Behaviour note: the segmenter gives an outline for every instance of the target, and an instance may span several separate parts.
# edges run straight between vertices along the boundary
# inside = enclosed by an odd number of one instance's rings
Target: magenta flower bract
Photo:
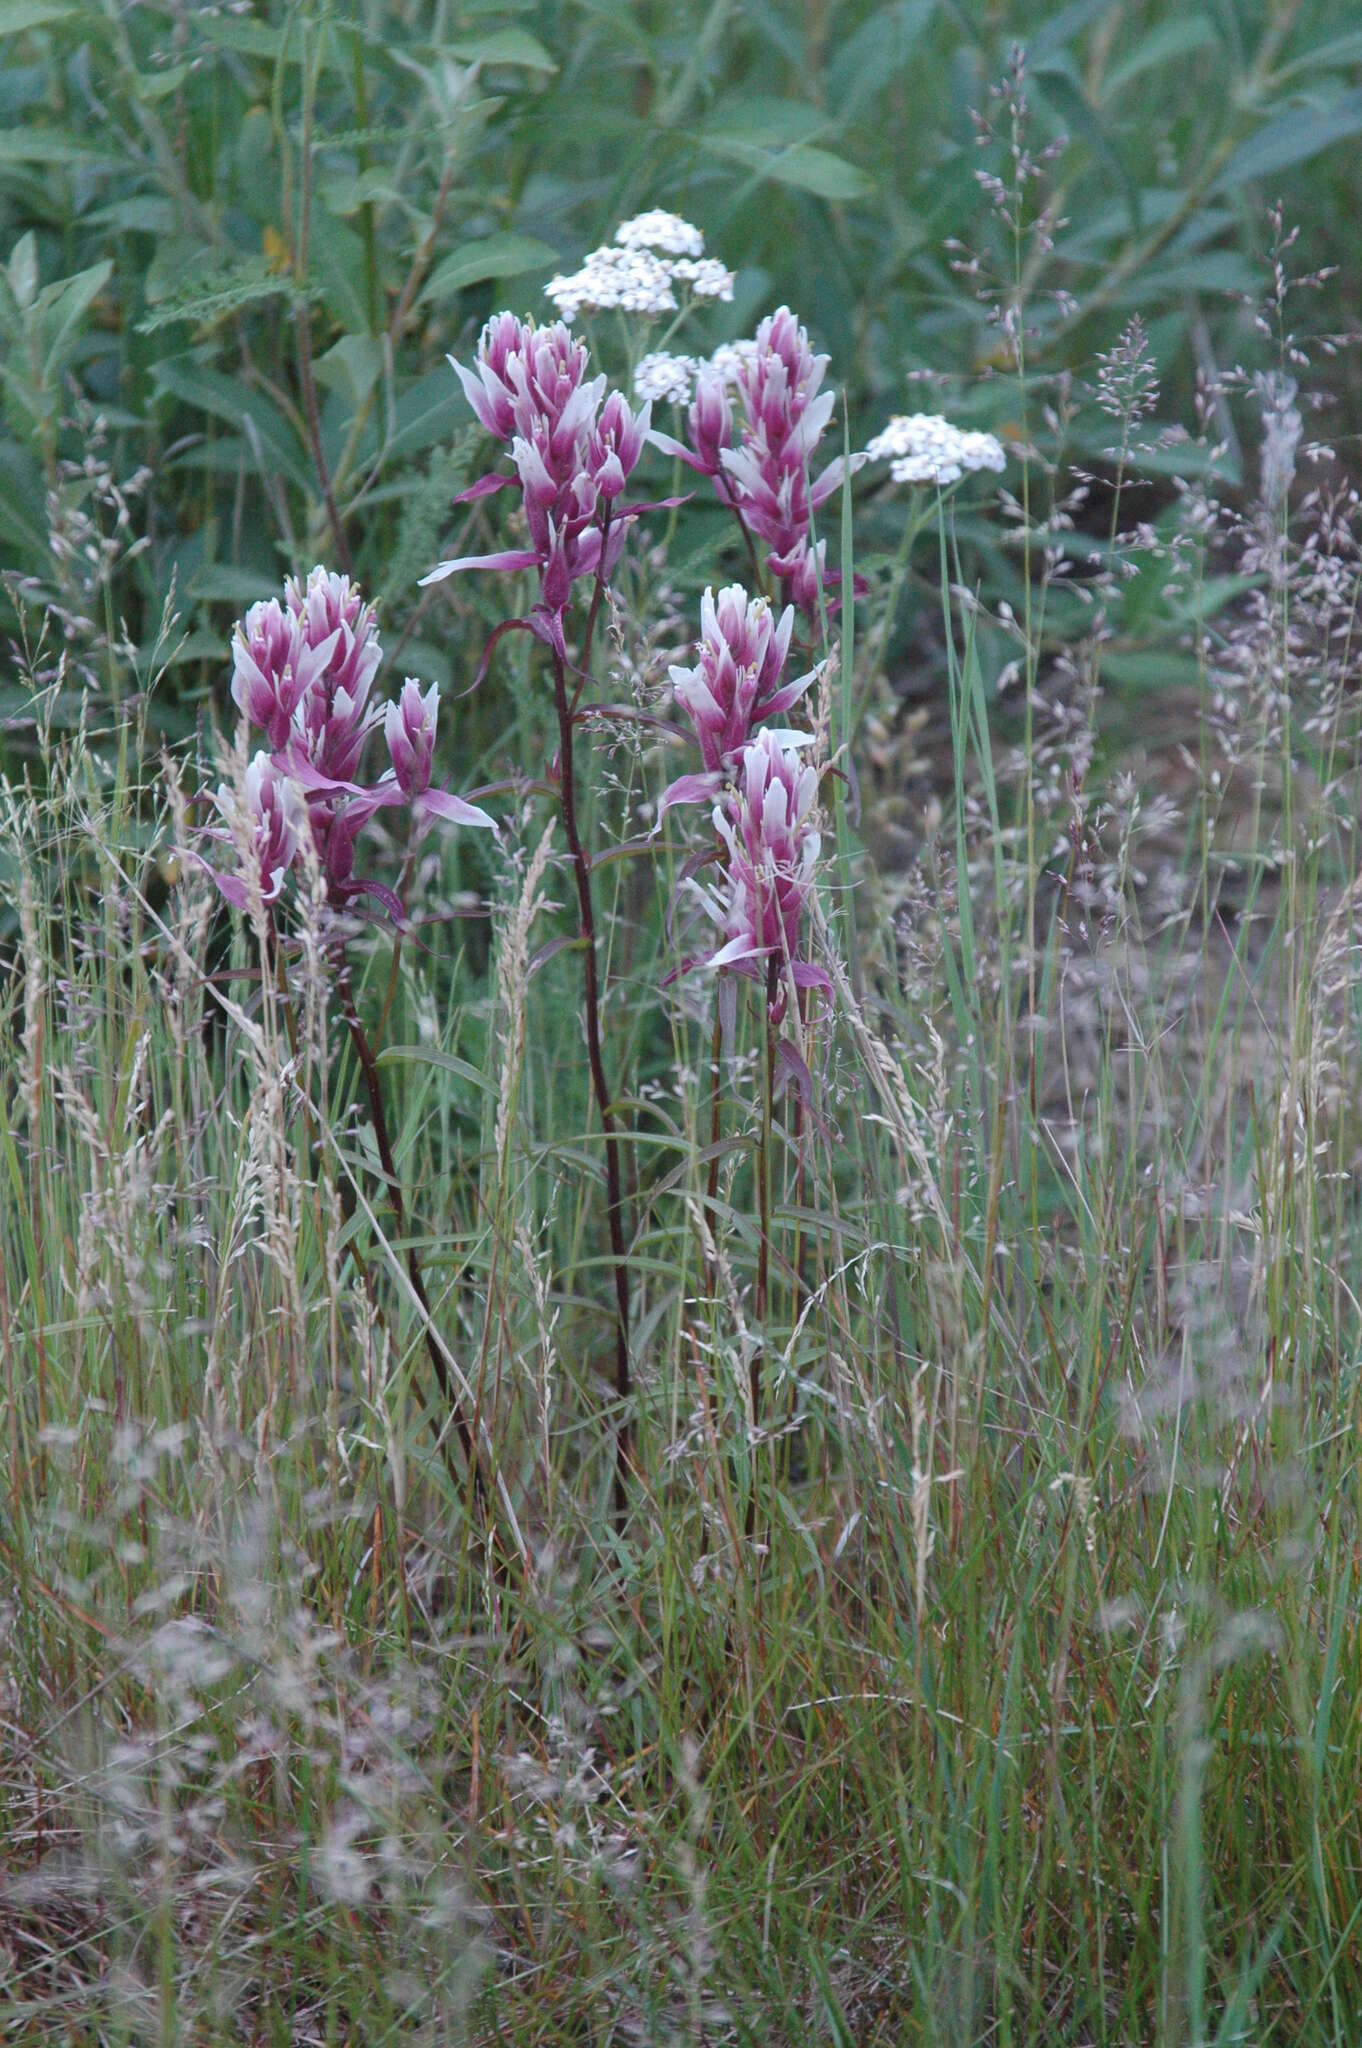
[[[788,605],[778,621],[765,597],[751,598],[740,583],[724,587],[717,596],[708,588],[701,602],[701,633],[694,667],[672,666],[670,673],[676,697],[694,724],[705,772],[678,778],[664,793],[659,806],[659,822],[673,804],[701,801],[714,796],[733,771],[757,726],[790,710],[806,692],[817,670],[782,683],[794,622],[794,608]],[[773,736],[785,746],[804,744],[807,736],[783,730]]]
[[[398,702],[386,706],[370,701],[381,654],[374,611],[350,579],[317,566],[304,581],[288,579],[283,599],[253,605],[234,635],[233,697],[250,722],[263,728],[273,751],[257,753],[247,773],[246,798],[256,819],[264,901],[274,902],[295,859],[304,820],[320,861],[329,900],[339,907],[364,892],[375,896],[394,917],[402,917],[401,901],[390,888],[354,873],[357,839],[380,811],[410,805],[418,840],[435,820],[497,829],[490,814],[431,783],[438,705],[438,685],[423,693],[415,679],[407,679]],[[366,740],[377,724],[384,724],[392,767],[370,786],[357,781]],[[243,877],[211,870],[225,896],[240,907],[249,900]],[[225,817],[235,818],[235,798],[224,784],[215,801]]]
[[[762,321],[752,342],[727,351],[723,368],[711,364],[701,373],[687,417],[689,448],[658,432],[651,435],[654,444],[713,480],[719,496],[737,511],[749,533],[766,544],[769,568],[779,583],[782,597],[812,619],[817,616],[822,592],[834,582],[825,569],[826,542],[811,542],[812,516],[842,484],[844,461],[838,456],[815,477],[811,470],[814,454],[834,410],[834,394],[820,390],[829,358],[812,352],[806,332],[786,306]],[[737,446],[734,442],[734,391],[738,400]]]
[[[382,658],[374,612],[348,578],[316,566],[303,585],[291,578],[285,585],[286,604],[298,617],[305,645],[320,659],[294,709],[292,724],[295,751],[322,775],[342,783],[354,775],[369,731],[382,717],[381,709],[369,705],[370,690]]]
[[[438,710],[438,685],[433,684],[423,697],[417,680],[408,677],[398,700],[387,705],[384,718],[385,734],[396,782],[403,794],[409,798],[423,795],[430,785]]]
[[[229,783],[220,784],[213,801],[227,829],[216,828],[211,836],[234,845],[241,853],[241,837],[247,836],[262,903],[268,905],[277,900],[296,855],[305,814],[304,798],[295,783],[282,774],[266,751],[257,751],[245,770],[241,800]],[[252,889],[245,875],[210,869],[223,895],[238,908],[248,908]],[[246,834],[242,835],[239,813],[243,800],[246,814]]]
[[[687,964],[732,970],[754,979],[767,980],[772,962],[777,962],[778,990],[771,1007],[774,1020],[784,1014],[786,985],[830,991],[831,983],[823,969],[800,957],[800,927],[811,897],[821,841],[813,816],[819,781],[818,769],[802,760],[799,751],[768,730],[760,733],[744,750],[735,787],[713,811],[714,825],[726,852],[718,891],[691,883],[722,935],[714,950]]]
[[[606,396],[606,378],[588,378],[589,352],[561,321],[543,329],[503,312],[486,323],[472,370],[451,360],[480,423],[508,447],[520,488],[531,547],[444,561],[420,581],[427,585],[468,568],[540,570],[542,603],[553,619],[561,618],[576,580],[590,574],[608,578],[619,560],[632,511],[618,503],[638,462],[650,428],[650,404],[635,413],[618,391]],[[483,478],[462,495],[467,500],[487,495],[511,480],[496,474]]]
[[[231,695],[250,723],[266,731],[272,747],[283,747],[288,737],[294,713],[303,695],[324,670],[332,651],[330,643],[309,641],[297,612],[272,599],[253,604],[234,630]]]

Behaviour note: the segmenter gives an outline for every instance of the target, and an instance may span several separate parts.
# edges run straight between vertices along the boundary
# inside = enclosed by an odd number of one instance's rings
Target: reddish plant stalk
[[[630,1285],[624,1217],[622,1163],[618,1128],[603,1065],[597,944],[589,855],[582,842],[577,821],[573,745],[575,720],[562,655],[553,654],[555,700],[559,731],[560,809],[577,888],[580,933],[584,951],[584,1016],[591,1081],[604,1136],[607,1192],[607,1218],[614,1273],[616,1304],[615,1385],[622,1412],[616,1429],[613,1491],[616,1526],[621,1530],[625,1520],[631,1432],[626,1406],[631,1388],[629,1356]]]

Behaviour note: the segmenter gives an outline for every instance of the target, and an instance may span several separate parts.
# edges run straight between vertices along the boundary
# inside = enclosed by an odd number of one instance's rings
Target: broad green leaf
[[[8,280],[17,305],[21,311],[31,307],[37,294],[39,276],[36,237],[31,230],[22,237],[13,250],[8,267]]]
[[[833,202],[860,198],[871,188],[865,175],[846,160],[822,148],[800,143],[777,150],[716,135],[704,138],[704,147],[714,154],[742,165],[756,173],[760,180],[770,180]]]
[[[340,328],[352,332],[366,331],[369,324],[364,248],[361,236],[340,220],[315,210],[311,222],[307,283],[309,288],[320,286],[323,301]]]
[[[438,265],[429,278],[421,294],[421,300],[440,303],[471,284],[521,275],[550,265],[557,260],[556,252],[537,238],[508,232],[487,237],[466,244]]]
[[[277,61],[284,45],[285,33],[283,29],[249,17],[212,14],[203,9],[196,17],[196,31],[207,41],[244,54]],[[301,50],[300,38],[296,34],[288,38],[287,61],[297,64]]]
[[[1260,269],[1238,249],[1193,250],[1172,262],[1156,263],[1137,272],[1128,289],[1119,295],[1117,303],[1143,305],[1167,299],[1175,294],[1198,291],[1254,293],[1262,283]]]
[[[42,472],[37,461],[28,448],[13,440],[0,441],[0,530],[24,567],[35,568],[48,565],[48,533],[42,509],[45,501]]]
[[[347,335],[316,362],[316,375],[323,384],[349,398],[356,409],[361,405],[373,389],[382,370],[384,347],[382,339],[365,334]]]
[[[138,95],[144,100],[153,102],[171,95],[178,91],[196,67],[189,61],[145,73],[139,76],[137,86]]]
[[[1219,41],[1214,25],[1205,14],[1194,13],[1161,23],[1146,36],[1129,56],[1112,68],[1103,81],[1100,98],[1104,105],[1112,103],[1134,80],[1150,70],[1206,47],[1218,47]]]
[[[897,5],[879,8],[837,48],[828,69],[828,100],[843,122],[856,114],[906,67],[935,11],[936,0],[899,0]]]
[[[59,129],[36,126],[0,130],[0,170],[10,166],[26,167],[47,164],[88,164],[108,160],[109,153]]]
[[[358,175],[338,174],[323,181],[319,187],[319,196],[330,212],[339,217],[350,217],[367,204],[380,201],[407,206],[410,202],[395,181],[393,171],[374,167]]]
[[[728,140],[774,148],[817,141],[832,132],[835,126],[824,112],[805,103],[760,93],[726,97],[703,122],[702,132],[707,140]]]
[[[1325,149],[1362,132],[1362,89],[1353,89],[1325,109],[1301,104],[1271,119],[1234,152],[1212,188],[1212,193],[1234,189],[1247,181],[1263,178],[1312,158]]]
[[[448,437],[467,424],[469,416],[467,402],[452,369],[443,364],[429,372],[406,390],[396,405],[393,436],[383,450],[385,464],[406,459]]]
[[[457,38],[447,46],[448,53],[463,63],[518,66],[545,73],[557,72],[557,62],[538,39],[526,29],[512,26],[490,30],[480,36]]]
[[[1026,44],[1027,63],[1033,67],[1047,64],[1061,51],[1066,49],[1077,36],[1096,19],[1110,12],[1111,0],[1074,0],[1072,4],[1053,15]]]
[[[78,12],[73,0],[0,0],[0,38],[15,35],[65,19]]]
[[[1131,233],[1138,236],[1143,230],[1139,191],[1113,141],[1107,124],[1100,119],[1088,101],[1080,78],[1074,72],[1066,52],[1062,53],[1035,71],[1035,97],[1040,105],[1048,101],[1060,127],[1079,137],[1108,169],[1125,196]]]
[[[158,389],[205,413],[226,420],[244,434],[248,444],[258,448],[261,462],[274,461],[289,479],[310,495],[315,489],[314,475],[301,441],[278,407],[265,395],[220,372],[185,360],[156,363],[153,373]]]
[[[60,360],[65,343],[89,307],[107,283],[113,271],[112,259],[106,259],[72,277],[47,288],[39,300],[43,341],[45,345],[44,378],[50,382]]]

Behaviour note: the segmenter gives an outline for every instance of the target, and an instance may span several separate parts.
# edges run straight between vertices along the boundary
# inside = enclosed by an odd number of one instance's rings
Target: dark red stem
[[[630,1427],[627,1407],[631,1386],[629,1358],[630,1287],[623,1205],[621,1152],[618,1129],[603,1066],[597,945],[589,855],[582,842],[577,822],[573,749],[574,713],[569,698],[564,660],[556,652],[552,658],[559,734],[560,803],[565,835],[575,875],[579,912],[579,927],[584,949],[584,1015],[591,1082],[604,1135],[607,1195],[607,1219],[614,1271],[616,1303],[616,1391],[621,1407],[615,1443],[614,1506],[617,1529],[624,1528],[630,1455]]]

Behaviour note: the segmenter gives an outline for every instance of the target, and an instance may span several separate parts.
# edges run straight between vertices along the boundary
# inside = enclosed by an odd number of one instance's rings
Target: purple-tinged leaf
[[[491,471],[471,485],[454,495],[451,502],[456,505],[475,502],[490,496],[513,483],[515,478]]]
[[[684,775],[675,779],[664,791],[660,799],[655,830],[659,830],[669,810],[674,806],[704,803],[719,794],[723,784],[723,776],[718,770]]]
[[[540,558],[534,550],[506,550],[495,553],[457,558],[443,562],[418,581],[418,587],[425,587],[439,582],[456,573],[480,569],[503,571],[521,570],[536,567]]]
[[[499,826],[490,814],[451,792],[432,786],[415,801],[415,807],[419,815],[428,815],[457,825],[487,827],[499,836]]]
[[[527,964],[527,979],[532,979],[542,967],[558,954],[573,947],[579,949],[585,944],[580,934],[563,934],[548,941],[537,950]]]
[[[781,1039],[776,1048],[774,1079],[774,1095],[777,1100],[789,1089],[793,1088],[806,1111],[812,1108],[813,1092],[812,1077],[805,1061],[795,1045],[787,1039]]]

